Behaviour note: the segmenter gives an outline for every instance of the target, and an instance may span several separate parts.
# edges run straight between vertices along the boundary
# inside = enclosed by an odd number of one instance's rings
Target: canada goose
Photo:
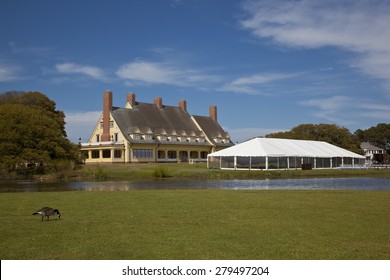
[[[59,219],[61,215],[58,209],[54,209],[49,207],[44,207],[39,210],[38,210],[31,215],[41,215],[42,217],[42,222],[44,218],[44,216],[47,216],[47,220],[49,220],[49,216],[57,214]]]

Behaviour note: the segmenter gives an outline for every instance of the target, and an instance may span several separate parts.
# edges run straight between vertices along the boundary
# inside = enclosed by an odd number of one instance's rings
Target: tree
[[[324,141],[329,143],[340,147],[357,153],[362,154],[362,151],[360,147],[360,141],[356,135],[351,134],[349,130],[343,127],[340,127],[334,124],[302,124],[295,127],[290,131],[284,132],[279,132],[266,135],[266,137],[306,140]]]
[[[389,152],[390,154],[390,124],[383,123],[379,123],[377,126],[368,128],[369,129],[364,130],[358,129],[355,133],[355,134],[361,142],[369,142],[373,145],[386,150],[388,154]]]
[[[46,96],[38,92],[28,92],[24,93],[16,92],[11,92],[0,95],[0,161],[2,169],[6,168],[10,172],[14,171],[18,165],[43,165],[47,167],[55,166],[57,161],[76,161],[78,153],[77,147],[66,138],[64,115],[63,112],[55,110],[55,102],[51,100]]]

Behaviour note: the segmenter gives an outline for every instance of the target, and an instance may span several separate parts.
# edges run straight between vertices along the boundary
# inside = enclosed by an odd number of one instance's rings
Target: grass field
[[[0,193],[0,259],[6,259],[390,259],[390,191],[239,191],[219,190],[154,190],[149,191],[5,193]],[[62,215],[60,220],[54,217],[49,221],[41,221],[41,217],[30,215],[42,206],[58,207]]]

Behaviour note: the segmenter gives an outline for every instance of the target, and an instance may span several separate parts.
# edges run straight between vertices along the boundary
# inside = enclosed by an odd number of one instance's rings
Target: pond
[[[288,179],[244,180],[192,180],[174,181],[170,180],[152,181],[112,181],[90,182],[54,182],[49,183],[41,182],[34,182],[0,183],[0,192],[37,192],[60,191],[119,191],[142,190],[150,190],[195,189],[199,190],[208,189],[248,190],[390,190],[390,179],[386,178],[318,178],[314,179]]]

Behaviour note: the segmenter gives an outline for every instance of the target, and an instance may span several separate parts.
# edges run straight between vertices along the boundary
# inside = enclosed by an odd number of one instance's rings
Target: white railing
[[[83,143],[80,143],[81,147],[93,147],[102,146],[117,145],[124,144],[124,141],[102,141],[100,142]]]

